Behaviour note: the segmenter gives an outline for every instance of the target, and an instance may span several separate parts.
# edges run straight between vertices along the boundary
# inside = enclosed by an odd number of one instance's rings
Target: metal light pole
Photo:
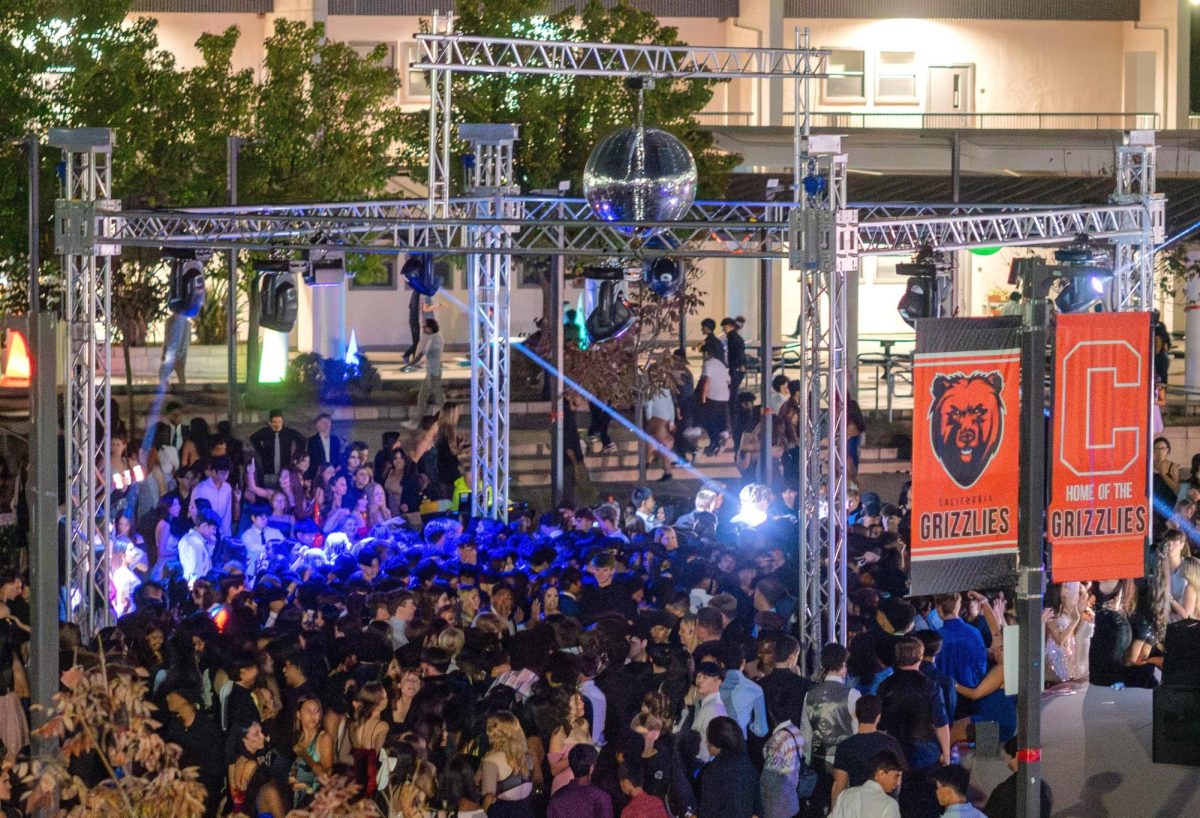
[[[238,251],[231,248],[228,252],[229,280],[227,298],[227,385],[228,392],[227,411],[230,424],[234,423],[236,407],[237,365],[237,317],[236,313],[237,295],[237,263]],[[237,204],[237,174],[240,149],[245,143],[245,138],[230,135],[227,139],[227,196],[229,204],[233,206]]]
[[[1023,283],[1027,303],[1021,338],[1021,389],[1020,426],[1021,458],[1019,553],[1020,560],[1016,605],[1019,627],[1018,651],[1020,658],[1018,701],[1018,764],[1017,815],[1021,818],[1038,818],[1041,814],[1041,694],[1044,678],[1041,616],[1045,586],[1044,557],[1044,512],[1046,504],[1046,464],[1045,387],[1048,305],[1047,298],[1054,276],[1047,268],[1038,264]]]
[[[551,471],[552,502],[556,510],[563,500],[565,459],[564,400],[564,339],[565,331],[563,301],[565,286],[565,275],[566,257],[560,253],[553,256],[553,272],[551,291],[553,321],[555,366],[554,382],[551,391],[551,416],[554,422]],[[559,246],[563,247],[564,229],[559,229]],[[564,206],[558,205],[558,218],[564,218]],[[559,196],[565,196],[569,188],[565,189],[560,185]]]

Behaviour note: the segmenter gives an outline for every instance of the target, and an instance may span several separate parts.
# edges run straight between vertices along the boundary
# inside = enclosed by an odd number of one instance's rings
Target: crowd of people
[[[1015,621],[1011,588],[913,598],[908,589],[909,484],[891,503],[852,484],[848,505],[849,615],[847,642],[804,646],[797,637],[800,515],[795,484],[704,484],[682,509],[647,485],[594,506],[562,506],[540,513],[514,505],[506,525],[457,507],[466,450],[453,403],[372,447],[336,436],[330,416],[319,414],[309,435],[287,425],[281,411],[243,442],[226,426],[183,421],[183,406],[172,402],[144,441],[129,441],[115,422],[109,455],[114,475],[130,475],[118,492],[111,538],[110,603],[117,623],[85,647],[72,626],[62,626],[65,664],[93,664],[101,647],[109,669],[141,679],[183,766],[196,766],[207,792],[206,815],[282,815],[307,803],[335,775],[349,776],[384,815],[408,818],[611,818],[824,818],[1015,815],[1016,774],[986,794],[971,783],[970,760],[977,742],[997,739],[1016,771],[1016,698],[1004,693],[1004,626]],[[1174,504],[1160,519],[1153,569],[1145,580],[1051,585],[1045,603],[1046,684],[1155,685],[1171,623],[1200,620],[1200,563],[1187,549],[1200,477],[1167,464],[1156,448],[1156,473],[1176,480]],[[17,570],[0,571],[0,740],[11,758],[30,742],[23,643],[29,634],[29,590]],[[105,771],[84,766],[78,772],[89,784],[104,780]],[[723,360],[709,340],[705,360]]]

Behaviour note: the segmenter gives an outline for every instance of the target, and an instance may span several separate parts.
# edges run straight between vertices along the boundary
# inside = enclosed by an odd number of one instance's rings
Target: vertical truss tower
[[[500,251],[486,254],[473,253],[468,256],[468,272],[471,372],[471,470],[472,508],[482,514],[507,522],[509,477],[510,323],[510,279],[512,260],[502,249],[511,247],[513,228],[496,225],[472,226],[469,244]],[[474,158],[470,185],[475,221],[521,219],[521,203],[513,198],[520,191],[513,183],[513,149],[519,128],[510,124],[460,126],[460,137],[472,146]]]
[[[848,162],[837,137],[819,137],[809,141],[799,186],[800,206],[793,210],[790,267],[800,273],[802,322],[800,375],[803,404],[800,417],[800,542],[801,582],[798,614],[807,654],[832,640],[846,642],[846,588],[847,572],[845,540],[847,530],[846,413],[848,404],[847,315],[847,278],[857,270],[857,210],[848,209],[846,196]]]
[[[63,151],[64,165],[62,198],[55,203],[55,249],[63,256],[65,315],[68,333],[67,384],[64,391],[66,480],[65,512],[66,536],[67,615],[89,637],[112,620],[108,603],[108,567],[112,549],[105,524],[111,518],[110,491],[112,476],[108,448],[101,445],[110,429],[111,303],[110,295],[112,258],[119,253],[119,245],[104,242],[115,233],[115,219],[97,216],[97,209],[117,210],[121,204],[111,199],[112,131],[107,129],[52,129],[49,143]]]

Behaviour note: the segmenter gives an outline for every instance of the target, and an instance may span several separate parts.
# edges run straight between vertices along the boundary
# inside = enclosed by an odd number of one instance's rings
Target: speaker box
[[[1200,688],[1186,687],[1160,686],[1153,691],[1152,761],[1156,763],[1200,766]]]

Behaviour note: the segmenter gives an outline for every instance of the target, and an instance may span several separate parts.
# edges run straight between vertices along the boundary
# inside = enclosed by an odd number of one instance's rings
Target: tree
[[[56,740],[59,755],[49,762],[20,762],[15,771],[30,789],[26,805],[32,815],[34,806],[47,805],[53,790],[58,789],[62,799],[74,804],[57,812],[58,818],[108,818],[119,815],[129,818],[174,818],[204,815],[206,789],[197,779],[197,768],[179,768],[180,748],[166,743],[158,733],[157,709],[150,699],[146,682],[138,680],[129,668],[107,664],[102,654],[100,664],[89,671],[77,666],[62,674],[62,687],[44,725],[35,734]],[[381,818],[372,800],[355,800],[359,787],[342,777],[321,778],[322,787],[309,807],[290,811],[286,818]],[[104,772],[104,779],[92,787],[68,769],[72,760],[90,755]]]
[[[395,102],[400,83],[396,72],[382,64],[387,52],[382,44],[364,58],[344,43],[325,40],[323,25],[310,27],[291,21],[277,19],[273,35],[266,40],[266,81],[256,89],[251,142],[245,153],[240,199],[247,203],[269,202],[276,203],[358,200],[380,195],[401,169],[398,141],[403,117]],[[247,378],[251,384],[257,381],[258,294],[252,272],[248,277],[249,335]]]
[[[516,74],[474,74],[456,73],[452,92],[455,122],[518,123],[521,127],[514,158],[516,174],[523,190],[555,189],[560,180],[569,180],[574,191],[580,192],[583,170],[592,147],[611,131],[633,124],[637,96],[618,78]],[[682,46],[677,29],[661,25],[653,14],[637,10],[625,0],[608,7],[592,0],[577,13],[573,7],[548,15],[546,3],[539,0],[464,0],[458,4],[457,31],[468,35]],[[626,406],[634,402],[630,389],[638,383],[639,389],[660,381],[659,366],[653,365],[647,351],[656,338],[678,328],[679,306],[677,299],[658,300],[636,296],[641,319],[633,340],[606,345],[592,352],[575,352],[567,359],[571,375],[595,386],[594,392],[609,403]],[[715,198],[723,194],[725,178],[740,158],[713,150],[712,134],[699,127],[695,116],[710,101],[716,80],[660,80],[644,93],[644,122],[672,133],[686,144],[698,164],[701,197]],[[542,287],[546,349],[553,349],[560,328],[553,318],[557,307],[550,295],[554,265],[536,261],[523,267]],[[415,176],[422,179],[427,162],[426,115],[416,114],[406,119],[408,155]],[[698,293],[681,295],[694,311],[699,306]],[[457,143],[455,150],[464,154],[468,147]]]

